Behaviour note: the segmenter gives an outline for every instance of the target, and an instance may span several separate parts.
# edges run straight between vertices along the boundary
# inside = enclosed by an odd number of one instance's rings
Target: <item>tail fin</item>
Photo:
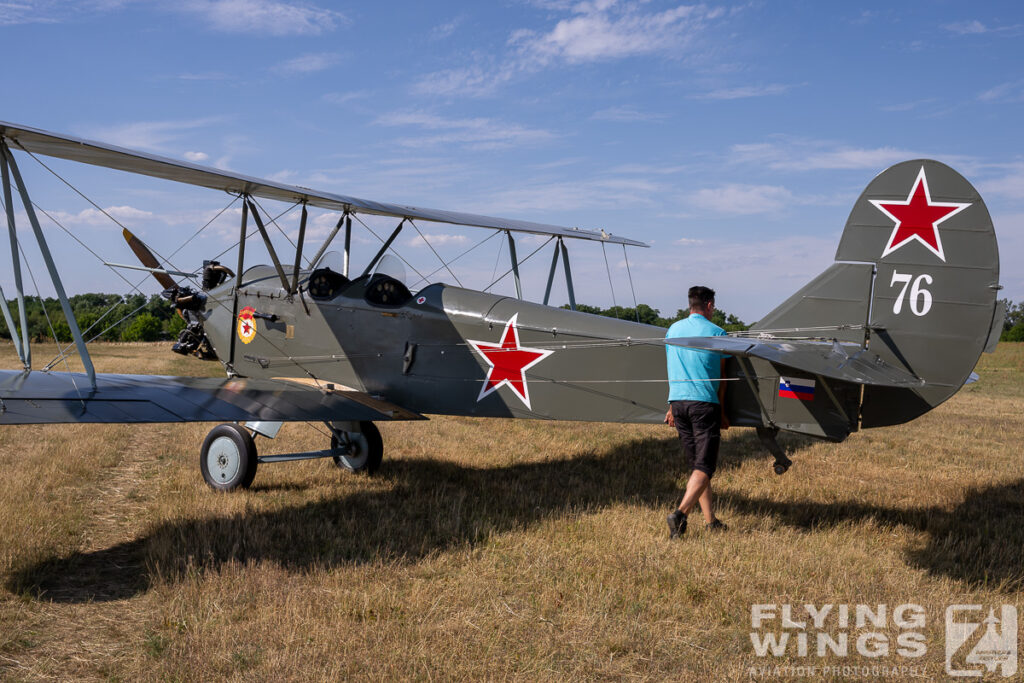
[[[754,329],[810,332],[818,328],[818,335],[863,343],[886,361],[905,368],[926,382],[923,387],[910,390],[865,385],[861,409],[861,427],[871,427],[902,423],[919,416],[952,396],[967,380],[996,327],[1002,326],[997,304],[999,266],[998,251],[991,217],[980,195],[968,181],[950,167],[932,160],[912,160],[892,166],[871,181],[852,209],[836,254],[836,263],[759,322]]]

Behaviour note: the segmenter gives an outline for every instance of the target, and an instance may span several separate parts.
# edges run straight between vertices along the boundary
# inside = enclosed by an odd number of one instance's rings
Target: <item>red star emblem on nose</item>
[[[925,170],[923,165],[906,200],[897,202],[878,200],[869,200],[872,204],[896,223],[881,258],[916,239],[944,262],[945,257],[939,232],[938,225],[971,205],[971,203],[941,202],[932,202]]]
[[[521,347],[519,339],[516,314],[507,322],[499,344],[470,340],[466,340],[490,366],[477,400],[481,400],[503,386],[509,387],[523,402],[528,409],[532,409],[530,401],[525,371],[540,362],[555,351],[536,348]]]

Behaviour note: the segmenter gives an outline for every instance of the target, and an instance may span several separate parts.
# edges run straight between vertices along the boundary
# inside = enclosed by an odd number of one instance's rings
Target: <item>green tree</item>
[[[122,340],[131,342],[140,341],[155,341],[160,338],[163,326],[160,320],[151,314],[147,313],[141,313],[125,328],[121,335]]]
[[[187,325],[187,324],[181,316],[177,315],[174,315],[164,323],[164,330],[168,338],[176,339],[180,333]]]
[[[633,308],[617,306],[606,309],[584,304],[577,304],[577,311],[587,313],[620,319],[640,322],[646,324],[668,328],[675,321],[689,316],[689,310],[678,309],[674,318],[664,318],[660,316],[660,311],[642,303]],[[716,310],[711,321],[727,331],[737,331],[746,330],[750,327],[737,317],[724,311]],[[562,309],[568,309],[569,305],[563,305]]]
[[[1000,341],[1016,342],[1024,342],[1024,322],[1020,322],[1008,330],[1003,332],[1000,338]]]

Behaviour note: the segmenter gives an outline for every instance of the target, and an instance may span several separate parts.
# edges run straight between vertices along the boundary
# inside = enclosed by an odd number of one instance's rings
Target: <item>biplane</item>
[[[665,339],[661,328],[576,311],[566,242],[579,239],[626,246],[646,245],[599,230],[586,230],[371,201],[279,183],[22,126],[0,123],[0,163],[17,301],[24,322],[24,299],[13,198],[16,191],[64,312],[84,373],[33,370],[26,325],[19,329],[1,291],[3,313],[23,368],[0,371],[0,424],[217,422],[200,448],[200,466],[205,482],[218,491],[249,487],[261,463],[329,457],[341,468],[372,473],[381,464],[384,447],[375,421],[424,419],[427,414],[636,423],[662,422],[667,398],[665,343],[716,352],[726,357],[726,411],[732,426],[756,428],[780,475],[792,464],[774,438],[781,429],[840,442],[856,430],[906,423],[942,403],[969,381],[980,354],[994,348],[1004,316],[997,301],[999,260],[992,220],[981,197],[966,179],[944,164],[926,158],[896,164],[873,179],[853,206],[832,265],[745,332],[710,338]],[[173,350],[223,365],[223,379],[95,373],[14,154],[54,157],[231,193],[242,204],[236,259],[230,265],[211,260],[194,273],[173,270],[127,229],[124,236],[143,265],[132,267],[152,273],[187,324]],[[518,295],[502,295],[436,282],[412,292],[387,252],[403,228],[417,220],[490,229],[506,235]],[[515,234],[544,235],[555,244],[543,303],[521,298]],[[259,457],[254,439],[273,438],[286,421],[323,422],[330,430],[330,443],[319,451]],[[273,244],[257,198],[294,203],[302,208],[294,257],[283,262]],[[398,224],[360,270],[351,268],[353,220],[361,214],[394,218]],[[339,220],[311,258],[305,253],[308,207],[338,212]],[[566,278],[570,309],[547,306],[559,259]],[[246,261],[246,242],[259,234],[272,263],[253,266]],[[344,241],[339,260],[328,251],[336,239]]]

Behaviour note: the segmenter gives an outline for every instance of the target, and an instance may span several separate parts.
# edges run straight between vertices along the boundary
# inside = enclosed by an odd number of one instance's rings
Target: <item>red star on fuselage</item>
[[[883,254],[882,258],[911,241],[917,240],[943,261],[945,257],[938,229],[939,224],[968,207],[972,203],[940,202],[932,202],[923,165],[909,194],[906,201],[898,202],[878,200],[868,200],[877,208],[896,222]]]
[[[552,353],[552,350],[522,347],[519,340],[516,314],[507,322],[499,344],[470,340],[466,340],[483,358],[490,366],[477,400],[479,401],[502,386],[507,386],[521,399],[528,409],[532,409],[525,372]]]

